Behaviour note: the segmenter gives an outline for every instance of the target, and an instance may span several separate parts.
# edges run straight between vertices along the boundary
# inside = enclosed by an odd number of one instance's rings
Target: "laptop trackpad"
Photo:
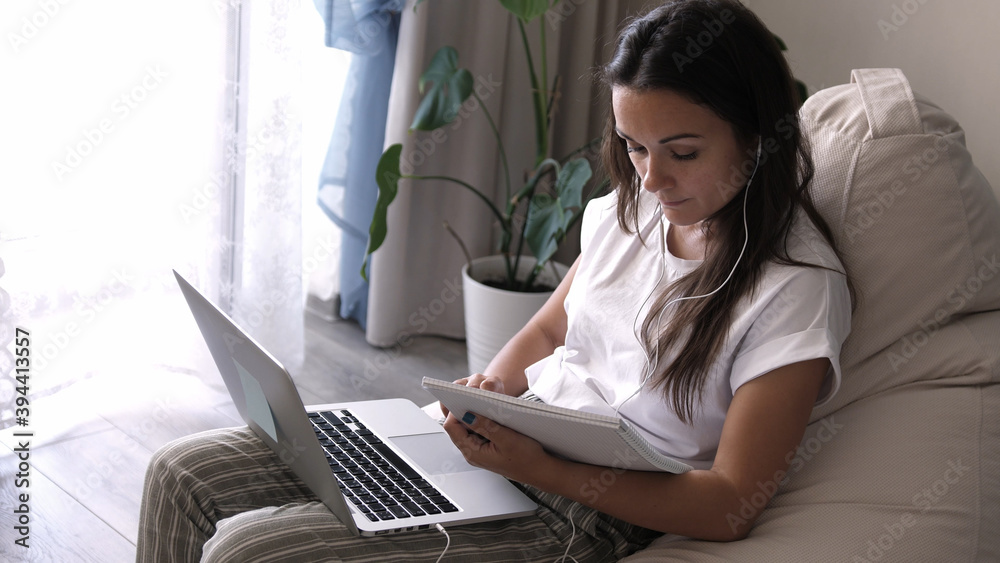
[[[446,433],[438,433],[391,437],[388,439],[418,465],[427,472],[432,475],[473,471],[478,469],[467,462]]]

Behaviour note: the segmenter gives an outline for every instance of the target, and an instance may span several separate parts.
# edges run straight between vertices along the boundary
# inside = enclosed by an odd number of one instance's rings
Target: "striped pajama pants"
[[[249,428],[205,431],[167,444],[154,454],[147,471],[141,508],[136,560],[140,562],[236,561],[243,562],[288,561],[360,562],[435,561],[445,548],[446,538],[435,529],[370,538],[354,537],[325,506]],[[570,543],[570,555],[580,563],[616,561],[648,545],[659,533],[624,522],[564,498],[521,485],[522,489],[540,505],[533,516],[449,527],[450,545],[442,561],[465,562],[534,561],[551,563],[561,558]],[[572,515],[575,533],[571,529],[567,513]]]

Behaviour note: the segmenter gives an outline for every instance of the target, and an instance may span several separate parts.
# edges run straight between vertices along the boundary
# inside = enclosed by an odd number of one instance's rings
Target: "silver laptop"
[[[441,426],[411,401],[399,399],[338,403],[304,407],[290,376],[282,365],[174,270],[180,286],[236,406],[246,423],[355,535],[371,536],[429,528],[437,524],[462,524],[533,514],[537,505],[503,477],[469,465]]]

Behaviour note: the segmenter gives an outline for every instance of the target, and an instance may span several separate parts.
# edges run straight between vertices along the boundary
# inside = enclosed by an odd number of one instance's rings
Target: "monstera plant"
[[[498,253],[505,261],[503,280],[489,280],[493,286],[512,291],[536,291],[536,278],[549,262],[569,230],[580,217],[586,202],[583,195],[584,187],[592,177],[591,163],[582,155],[596,144],[596,140],[561,159],[551,157],[549,140],[559,81],[556,75],[550,82],[546,59],[546,25],[539,25],[541,55],[536,59],[528,39],[528,25],[545,13],[560,0],[499,0],[500,4],[516,19],[527,61],[530,83],[524,102],[532,104],[535,141],[533,169],[519,173],[510,169],[507,154],[495,121],[473,87],[472,72],[459,66],[459,55],[453,47],[446,46],[437,51],[418,83],[422,97],[409,131],[433,131],[452,123],[462,105],[471,97],[476,98],[483,122],[495,139],[504,180],[502,204],[497,205],[491,195],[495,190],[484,190],[461,179],[448,176],[425,176],[401,173],[400,166],[403,145],[395,144],[386,149],[377,166],[378,199],[370,227],[368,247],[361,273],[365,277],[370,254],[381,246],[388,233],[387,209],[397,194],[400,179],[435,181],[440,189],[465,189],[476,195],[491,212],[494,224],[500,228]],[[525,246],[535,258],[533,266],[527,269],[519,267]],[[459,241],[467,259],[472,261],[463,244]],[[602,186],[590,192],[594,195],[604,190]]]

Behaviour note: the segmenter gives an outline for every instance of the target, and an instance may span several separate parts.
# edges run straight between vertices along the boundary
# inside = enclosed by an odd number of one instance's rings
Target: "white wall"
[[[1000,196],[1000,31],[1000,0],[743,0],[789,47],[787,55],[797,78],[806,83],[811,93],[826,87],[849,82],[851,68],[899,67],[906,74],[913,88],[953,115],[967,132],[966,142],[977,165]]]

